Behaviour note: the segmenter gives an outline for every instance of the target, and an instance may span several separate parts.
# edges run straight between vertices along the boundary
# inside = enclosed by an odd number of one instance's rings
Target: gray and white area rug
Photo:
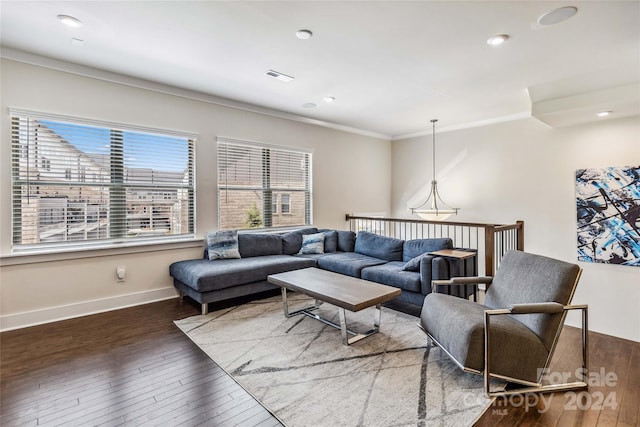
[[[306,316],[284,317],[281,298],[273,297],[177,321],[176,325],[242,386],[289,427],[320,426],[470,426],[492,402],[483,396],[482,377],[462,372],[438,347],[427,347],[426,335],[417,327],[417,318],[383,307],[380,332],[346,347],[342,343],[340,331]],[[373,308],[356,313],[347,312],[348,326],[353,329],[369,330],[373,321]],[[310,304],[313,300],[301,294],[288,294],[290,311]],[[325,303],[318,310],[320,315],[339,323],[337,308]]]

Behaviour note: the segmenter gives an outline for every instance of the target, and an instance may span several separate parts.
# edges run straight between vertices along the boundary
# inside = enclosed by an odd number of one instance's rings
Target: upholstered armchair
[[[487,286],[483,305],[469,300],[439,293],[431,293],[425,297],[419,324],[431,341],[441,348],[462,370],[484,375],[485,393],[489,396],[503,395],[527,392],[558,391],[587,387],[588,364],[587,341],[587,305],[570,305],[581,273],[580,266],[550,258],[519,251],[509,251],[503,258],[494,277],[474,278],[464,277],[441,281],[434,281],[434,287],[442,285],[455,286],[483,283]],[[561,384],[543,385],[543,380],[558,340],[568,310],[582,310],[582,381]],[[519,384],[525,387],[507,391],[494,391],[489,387],[492,377]]]

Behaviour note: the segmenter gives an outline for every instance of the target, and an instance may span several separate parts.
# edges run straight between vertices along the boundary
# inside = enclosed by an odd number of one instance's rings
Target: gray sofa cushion
[[[355,277],[360,278],[362,269],[372,266],[386,263],[386,261],[380,259],[357,253],[351,252],[347,252],[343,253],[326,254],[317,259],[318,266],[323,269]]]
[[[282,239],[280,235],[267,233],[238,233],[239,251],[242,258],[270,255],[278,255],[282,254],[283,247],[282,243]]]
[[[337,230],[338,238],[337,251],[346,252],[353,252],[355,247],[356,235],[353,231],[347,231]]]
[[[170,265],[170,275],[181,282],[200,292],[206,292],[259,281],[264,281],[268,275],[314,266],[316,262],[312,259],[301,258],[284,255],[268,255],[239,259],[226,259],[210,261],[204,259],[179,261]]]
[[[292,257],[309,259],[316,261],[320,258],[325,256],[327,255],[323,253],[321,254],[296,254]],[[315,266],[317,267],[317,261]]]
[[[338,233],[336,230],[320,229],[317,231],[325,233],[324,248],[324,253],[335,253],[338,249]]]
[[[361,273],[361,278],[367,280],[392,286],[397,287],[403,290],[414,292],[421,292],[421,280],[419,272],[403,271],[404,263],[401,261],[394,261],[381,265],[373,266],[364,268]]]
[[[484,371],[484,311],[487,307],[461,298],[435,293],[425,296],[420,322],[423,328],[437,340],[462,366],[480,371]],[[528,380],[534,382],[538,380],[538,368],[544,368],[548,353],[542,341],[529,329],[509,315],[493,317],[491,323],[491,369],[492,373]],[[527,351],[523,352],[524,347]]]
[[[453,249],[453,241],[449,238],[429,238],[427,239],[414,239],[405,241],[403,245],[403,261],[407,262],[423,254],[443,249]]]
[[[388,261],[402,261],[403,257],[403,247],[404,241],[399,239],[382,236],[364,231],[360,231],[356,238],[354,252],[376,258],[382,259]]]
[[[302,243],[302,235],[318,233],[318,229],[314,227],[306,228],[285,233],[280,236],[282,241],[282,253],[286,255],[292,255],[296,254],[300,251]]]

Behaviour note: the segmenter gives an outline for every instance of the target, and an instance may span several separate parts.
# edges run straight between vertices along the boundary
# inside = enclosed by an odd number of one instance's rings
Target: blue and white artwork
[[[576,171],[577,228],[578,260],[597,263],[606,263],[640,267],[640,166],[630,166],[628,167],[612,167],[600,169],[580,169]]]

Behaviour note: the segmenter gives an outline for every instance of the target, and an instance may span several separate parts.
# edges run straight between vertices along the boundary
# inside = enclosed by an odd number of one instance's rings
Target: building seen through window
[[[115,240],[128,240],[144,237],[171,238],[194,234],[194,137],[141,131],[117,127],[106,127],[82,120],[75,122],[71,119],[67,121],[20,112],[12,114],[12,211],[14,249],[71,242],[95,242]]]
[[[312,211],[311,200],[312,189],[311,180],[311,153],[288,148],[219,138],[218,143],[218,195],[219,229],[264,228],[298,226],[311,224]]]

